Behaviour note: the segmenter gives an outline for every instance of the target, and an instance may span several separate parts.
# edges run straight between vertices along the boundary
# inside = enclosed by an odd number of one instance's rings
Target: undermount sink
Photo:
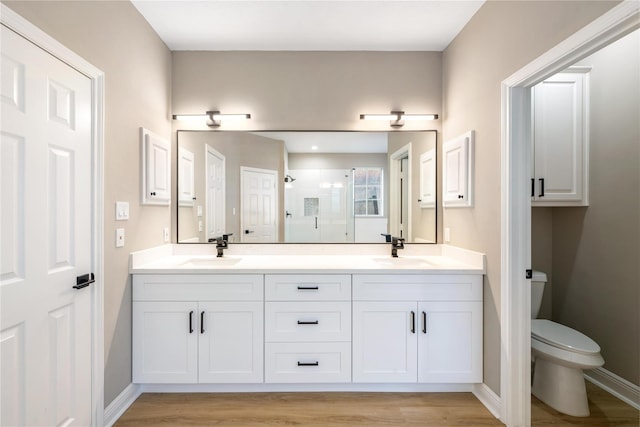
[[[421,257],[399,257],[395,258],[390,256],[388,257],[373,258],[373,261],[377,264],[385,266],[405,266],[426,267],[430,265],[428,261]]]
[[[200,257],[196,257],[190,258],[179,264],[180,266],[187,267],[199,267],[203,268],[207,267],[224,266],[229,266],[234,265],[241,261],[241,258],[222,257],[208,256],[204,256]]]

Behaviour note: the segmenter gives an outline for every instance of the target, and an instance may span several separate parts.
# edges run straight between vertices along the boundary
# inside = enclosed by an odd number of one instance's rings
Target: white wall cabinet
[[[133,281],[133,383],[259,383],[263,381],[263,279],[261,275],[135,275]]]
[[[169,205],[171,198],[171,147],[169,141],[150,131],[142,127],[140,128],[141,148],[141,204],[152,205]]]
[[[589,67],[572,67],[566,72],[557,74],[533,87],[532,96],[532,144],[533,176],[531,180],[532,206],[588,206],[588,198],[589,102]]]
[[[482,382],[482,276],[465,275],[455,276],[441,276],[409,275],[404,276],[372,275],[353,275],[353,381],[366,383],[389,382],[456,383],[471,383]]]
[[[470,131],[443,144],[443,207],[469,207],[473,206],[474,153],[474,131]]]

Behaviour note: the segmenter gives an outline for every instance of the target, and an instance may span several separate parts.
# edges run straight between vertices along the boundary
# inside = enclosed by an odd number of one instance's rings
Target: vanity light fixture
[[[184,115],[173,115],[173,120],[206,120],[206,124],[211,127],[219,127],[222,120],[242,120],[251,118],[251,114],[223,114],[218,111],[207,111],[206,114]]]
[[[390,114],[361,114],[360,117],[361,120],[379,120],[390,121],[390,127],[401,127],[404,125],[404,121],[425,120],[434,120],[438,119],[438,114],[407,114],[403,111],[397,111],[393,110]]]

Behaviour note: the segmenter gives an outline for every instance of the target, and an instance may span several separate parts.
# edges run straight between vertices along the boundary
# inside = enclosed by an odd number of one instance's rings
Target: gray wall
[[[551,226],[538,220],[549,215],[532,210],[537,220],[531,227],[538,240],[546,242],[537,250],[551,253],[551,275],[553,279],[547,293],[552,295],[552,319],[581,331],[596,341],[601,347],[606,369],[637,385],[640,384],[640,124],[640,30],[635,32],[578,63],[593,67],[590,76],[591,100],[590,141],[589,160],[590,164],[589,183],[590,206],[582,208],[548,208],[552,213]]]
[[[444,209],[443,226],[451,229],[451,244],[485,253],[487,257],[487,273],[485,277],[484,298],[484,382],[499,395],[500,387],[500,291],[502,284],[500,274],[501,201],[500,196],[501,145],[501,82],[515,72],[614,6],[617,2],[605,1],[487,1],[443,53],[443,140],[447,141],[472,129],[476,131],[475,160],[475,207],[467,209]]]
[[[171,53],[168,49],[137,11],[129,2],[115,1],[87,1],[69,2],[47,1],[4,1],[5,4],[98,68],[105,72],[104,209],[105,236],[104,263],[105,405],[109,403],[131,383],[131,287],[128,271],[128,256],[130,252],[163,244],[163,228],[171,226],[170,207],[140,206],[140,157],[139,126],[144,127],[160,135],[170,136]],[[115,222],[115,200],[130,202],[130,220]],[[124,227],[126,232],[125,247],[115,249],[115,227]]]

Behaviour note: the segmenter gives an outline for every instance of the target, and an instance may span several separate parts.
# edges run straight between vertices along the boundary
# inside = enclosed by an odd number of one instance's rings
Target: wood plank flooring
[[[145,393],[138,398],[116,423],[114,427],[145,426],[244,426],[324,426],[328,427],[375,426],[503,426],[471,393],[223,393]],[[587,382],[592,415],[588,418],[577,418],[563,415],[532,398],[532,425],[537,427],[578,426],[610,426],[639,427],[639,412],[628,405]]]

